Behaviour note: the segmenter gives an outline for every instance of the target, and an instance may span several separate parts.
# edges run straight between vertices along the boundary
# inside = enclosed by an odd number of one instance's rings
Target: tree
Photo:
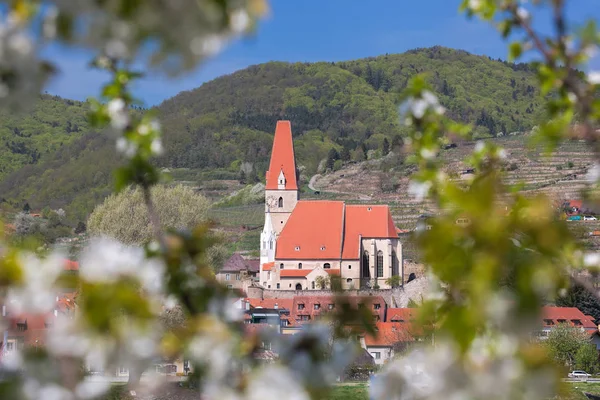
[[[85,233],[87,229],[86,225],[83,221],[79,221],[74,231],[75,234],[80,234]]]
[[[321,290],[328,289],[331,283],[330,277],[328,276],[318,276],[315,280],[316,287]]]
[[[348,147],[343,147],[340,153],[340,159],[343,161],[348,161],[351,159],[351,155],[350,151]]]
[[[392,139],[391,147],[394,152],[398,151],[403,147],[404,143],[403,139],[401,138],[403,137],[398,134],[396,134]]]
[[[127,189],[118,194],[109,196],[101,205],[97,206],[90,216],[87,224],[90,235],[112,237],[123,243],[131,245],[140,245],[152,240],[153,234],[147,209],[144,204],[143,194],[140,189]],[[174,187],[160,186],[153,188],[152,195],[154,199],[156,212],[160,219],[163,229],[188,229],[207,221],[207,213],[210,206],[210,201],[190,188],[179,185]]]
[[[559,324],[551,329],[546,340],[543,343],[547,348],[551,356],[559,365],[568,366],[572,369],[575,363],[576,356],[580,348],[590,344],[589,336],[585,332],[578,328],[565,324]]]
[[[566,294],[557,298],[556,305],[560,307],[575,307],[577,308],[586,315],[592,316],[596,321],[600,320],[600,301],[591,293],[579,285],[574,284],[569,287]]]
[[[31,209],[31,208],[28,202],[26,202],[23,208],[23,212],[27,213],[28,214],[30,213]]]
[[[384,138],[382,144],[382,155],[384,156],[388,154],[390,149],[390,144],[387,138]]]
[[[391,287],[393,288],[398,287],[401,285],[402,281],[402,277],[398,275],[396,275],[386,279],[385,283]]]
[[[246,174],[245,174],[244,170],[240,170],[239,177],[239,183],[242,184],[246,184],[247,182],[246,178]]]
[[[575,369],[582,370],[590,374],[596,374],[599,370],[598,355],[598,351],[595,344],[589,343],[581,345],[576,353],[575,358]]]

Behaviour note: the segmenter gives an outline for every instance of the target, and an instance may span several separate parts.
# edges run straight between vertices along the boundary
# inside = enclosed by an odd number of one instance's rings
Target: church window
[[[323,269],[330,269],[331,267],[330,263],[325,263],[323,267],[325,268]]]
[[[296,283],[296,290],[302,290],[302,286],[299,282],[297,285]]]
[[[351,265],[348,265],[348,266],[349,271],[352,267]]]
[[[352,279],[350,278],[348,278],[347,281],[347,283],[352,283]]]
[[[295,251],[300,251],[300,246],[296,246],[295,249]]]
[[[280,289],[280,283],[277,283],[276,286],[277,289]]]
[[[298,269],[302,269],[302,263],[298,263]]]
[[[284,269],[284,264],[282,263],[280,263],[280,269]]]
[[[363,278],[370,278],[370,267],[369,262],[370,258],[369,254],[366,250],[363,254],[362,267],[362,274]]]
[[[398,267],[398,259],[395,252],[393,250],[392,255],[392,276],[395,276],[399,274]]]
[[[279,208],[283,208],[283,199],[281,196],[278,201],[278,206]]]
[[[377,254],[377,277],[383,277],[383,253],[380,249]]]
[[[314,291],[315,288],[315,283],[316,282],[312,281],[311,286]]]
[[[273,248],[273,242],[271,239],[269,242],[269,249],[272,250]]]

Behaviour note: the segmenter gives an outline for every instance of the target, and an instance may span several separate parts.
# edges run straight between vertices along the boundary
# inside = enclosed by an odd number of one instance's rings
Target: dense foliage
[[[400,124],[396,105],[398,93],[406,87],[409,78],[423,72],[450,116],[460,121],[476,124],[475,134],[483,136],[529,129],[538,122],[541,110],[533,69],[529,64],[513,64],[442,47],[432,47],[399,54],[335,63],[293,63],[273,62],[253,66],[209,82],[194,90],[183,92],[159,105],[156,110],[163,127],[165,152],[159,161],[161,166],[228,170],[237,177],[245,164],[244,174],[252,182],[266,171],[276,119],[292,120],[298,162],[312,174],[333,148],[342,160],[365,159],[368,149],[393,150],[407,128]],[[4,122],[0,135],[8,143],[22,143],[23,150],[7,144],[0,151],[0,178],[11,171],[17,170],[0,181],[0,194],[20,209],[26,200],[34,207],[64,207],[71,222],[81,220],[109,192],[111,181],[109,171],[117,162],[112,141],[99,134],[81,135],[88,130],[84,117],[87,109],[85,104],[43,96],[32,114]],[[51,136],[34,133],[50,131]],[[16,131],[27,133],[19,137]],[[15,150],[26,154],[13,154]]]

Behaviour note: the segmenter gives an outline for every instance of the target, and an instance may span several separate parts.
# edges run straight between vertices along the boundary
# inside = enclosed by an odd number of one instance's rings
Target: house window
[[[232,289],[233,287],[234,286],[230,284],[228,285],[227,286],[228,289]]]
[[[17,327],[18,331],[23,331],[27,330],[27,326],[26,322],[24,323],[17,323]]]
[[[15,343],[11,342],[7,342],[6,345],[6,351],[10,352],[11,351],[13,350],[13,344]]]
[[[295,288],[298,292],[298,290],[302,290],[302,286],[299,282],[297,285],[296,283],[296,288]]]
[[[325,263],[324,265],[324,269],[330,269],[331,267],[330,263]]]
[[[313,280],[311,283],[311,287],[314,291],[315,287],[315,283]]]
[[[379,352],[374,352],[372,353],[371,353],[374,359],[380,359],[381,357],[381,353]]]
[[[282,263],[280,263],[280,269],[284,269],[284,264]]]
[[[333,303],[329,303],[331,304],[328,304],[328,310],[333,310],[335,305]]]
[[[310,320],[310,316],[308,315],[301,315],[300,318],[301,321],[306,321]]]
[[[572,320],[573,325],[577,326],[581,326],[582,324],[581,320],[575,319]]]
[[[298,269],[302,269],[302,263],[298,263]]]
[[[383,277],[383,253],[380,249],[377,254],[377,277]]]
[[[564,319],[558,319],[557,322],[560,324],[568,322]]]
[[[279,208],[283,208],[283,199],[281,196],[278,201],[278,206]]]
[[[268,289],[272,288],[271,287],[271,285],[268,285]]]
[[[229,281],[230,279],[230,274],[226,274],[225,276],[225,280]]]
[[[305,306],[303,303],[299,303],[301,304],[298,304],[298,310],[304,310]]]
[[[362,264],[362,277],[365,278],[370,278],[370,267],[369,263],[370,257],[368,252],[364,251],[363,255]]]
[[[277,289],[280,289],[280,283],[277,283],[276,286]]]
[[[351,265],[348,265],[348,266],[349,271],[352,267]]]
[[[381,308],[381,307],[380,303],[375,303],[374,305],[374,309],[377,310]]]
[[[314,310],[318,310],[320,309],[320,305],[321,304],[317,303],[315,304],[314,305]]]
[[[547,325],[554,325],[554,321],[551,319],[544,319],[544,324]]]
[[[124,367],[121,366],[119,369],[119,374],[128,374],[128,369]]]

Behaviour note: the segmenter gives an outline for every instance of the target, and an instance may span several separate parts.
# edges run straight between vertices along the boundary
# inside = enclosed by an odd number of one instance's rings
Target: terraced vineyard
[[[580,198],[580,193],[585,185],[585,175],[588,169],[593,163],[593,155],[584,142],[570,141],[563,144],[550,156],[545,155],[542,149],[528,146],[529,136],[509,136],[492,140],[507,151],[507,167],[505,173],[506,183],[522,185],[521,192],[527,195],[544,194],[554,201],[562,201]],[[435,214],[438,210],[429,202],[417,201],[408,191],[410,177],[415,167],[406,166],[393,168],[382,173],[381,160],[374,160],[358,164],[351,164],[339,171],[318,177],[315,182],[315,188],[332,193],[339,193],[354,203],[381,203],[390,205],[394,220],[400,229],[411,230],[415,228],[420,214]],[[474,150],[475,142],[460,143],[456,148],[445,150],[440,154],[444,164],[444,170],[454,179],[464,179],[467,175],[461,174],[470,167],[462,162]],[[589,237],[589,232],[600,229],[600,221],[575,221],[569,223],[578,236],[590,247],[600,247],[599,239]]]

